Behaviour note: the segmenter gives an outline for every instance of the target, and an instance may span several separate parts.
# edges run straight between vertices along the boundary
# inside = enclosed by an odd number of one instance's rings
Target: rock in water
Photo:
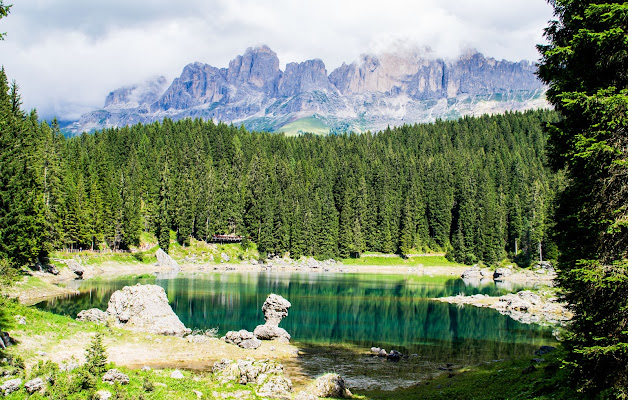
[[[262,310],[264,313],[266,325],[271,325],[278,326],[282,319],[288,315],[288,310],[291,306],[291,303],[280,295],[270,294],[267,298],[262,307]]]
[[[274,294],[270,294],[267,298],[262,307],[266,321],[264,325],[259,325],[255,328],[254,333],[255,337],[262,340],[269,340],[278,339],[283,342],[288,343],[291,337],[286,330],[278,326],[282,319],[288,315],[288,310],[291,306],[290,302],[281,296]]]
[[[164,266],[168,267],[172,270],[179,270],[179,266],[177,262],[160,248],[159,248],[156,253],[157,261],[158,266]]]
[[[271,325],[258,325],[253,332],[256,338],[263,340],[269,340],[278,339],[282,342],[288,343],[292,336],[284,329],[277,326]]]
[[[182,336],[192,331],[185,327],[173,311],[168,302],[164,289],[155,285],[142,285],[138,284],[134,286],[127,286],[113,293],[109,301],[107,312],[114,320],[118,326],[133,330],[156,334]]]
[[[493,278],[496,280],[501,280],[513,274],[513,272],[511,268],[497,268],[493,274]]]
[[[476,266],[473,267],[468,269],[467,269],[462,273],[461,278],[466,280],[481,279],[482,277],[482,273],[480,268]]]
[[[102,310],[95,308],[93,308],[88,310],[84,310],[78,313],[76,319],[80,321],[88,321],[97,323],[101,324],[105,324],[108,318],[108,314]]]

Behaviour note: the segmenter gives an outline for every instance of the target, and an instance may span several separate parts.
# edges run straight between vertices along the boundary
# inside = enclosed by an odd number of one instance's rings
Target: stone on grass
[[[144,285],[138,284],[134,286],[127,286],[113,293],[109,301],[107,312],[114,320],[116,325],[127,329],[155,334],[182,336],[192,331],[185,327],[171,308],[163,288],[156,285]]]
[[[8,332],[4,332],[0,331],[0,348],[4,349],[11,346],[15,344],[15,340],[11,338]]]
[[[19,378],[15,378],[17,379],[12,379],[5,382],[0,386],[0,392],[3,392],[4,396],[7,396],[12,393],[19,390],[23,381]]]
[[[105,373],[102,379],[102,381],[108,383],[112,385],[117,382],[123,385],[127,385],[130,381],[128,375],[125,374],[121,372],[116,369],[111,369]]]
[[[73,370],[78,368],[79,366],[75,360],[69,360],[60,364],[60,370],[63,371],[68,372],[73,371]]]
[[[64,261],[66,264],[72,272],[76,275],[77,279],[81,279],[83,278],[85,273],[85,268],[76,260],[72,259]]]
[[[30,394],[32,394],[43,389],[45,385],[43,379],[38,377],[38,378],[33,379],[25,383],[25,390]]]
[[[259,387],[256,392],[259,396],[263,397],[267,397],[275,399],[291,399],[291,392],[293,391],[293,387],[292,383],[289,379],[282,375],[272,375],[269,376],[261,382]]]
[[[283,366],[275,361],[271,360],[265,360],[257,361],[250,358],[248,359],[235,361],[224,359],[214,364],[213,369],[214,375],[220,382],[225,383],[232,382],[244,385],[249,384],[261,384],[271,375],[283,375]]]
[[[108,314],[102,310],[95,308],[91,308],[93,309],[84,310],[78,313],[76,319],[79,321],[86,321],[93,322],[101,324],[105,324],[107,322]]]
[[[344,379],[337,374],[333,373],[328,373],[316,379],[312,386],[311,391],[316,397],[331,398],[349,398],[353,396],[347,387],[346,387]]]
[[[302,391],[298,393],[297,393],[294,399],[295,400],[318,400],[319,398],[310,392],[306,391]]]
[[[96,392],[96,399],[99,400],[109,400],[112,396],[112,395],[109,391],[105,390],[98,390],[100,391]]]
[[[183,374],[180,370],[176,369],[170,375],[171,378],[176,379],[184,379],[184,375]]]
[[[223,339],[225,342],[237,345],[242,348],[247,349],[258,349],[261,345],[261,341],[255,337],[253,333],[243,329],[239,331],[228,331]]]

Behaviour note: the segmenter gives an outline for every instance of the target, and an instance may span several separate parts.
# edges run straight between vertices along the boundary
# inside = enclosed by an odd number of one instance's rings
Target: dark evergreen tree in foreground
[[[567,341],[578,384],[586,390],[628,398],[628,106],[628,2],[553,0],[556,18],[544,32],[550,43],[539,47],[542,57],[538,75],[549,85],[548,98],[563,118],[550,126],[549,151],[555,168],[567,168],[568,185],[560,196],[556,219],[556,235],[562,254],[560,261],[560,283],[575,314]]]

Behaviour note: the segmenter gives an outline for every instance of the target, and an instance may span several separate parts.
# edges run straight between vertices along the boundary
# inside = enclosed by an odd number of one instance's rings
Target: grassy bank
[[[187,339],[134,332],[87,322],[76,321],[66,316],[57,315],[20,304],[13,300],[0,297],[0,329],[9,332],[17,344],[4,351],[0,350],[0,385],[11,379],[22,378],[22,388],[3,398],[10,399],[91,399],[98,390],[106,390],[113,394],[113,399],[198,399],[196,391],[202,393],[202,398],[242,398],[259,399],[252,387],[233,383],[221,383],[209,371],[216,360],[221,358],[242,359],[252,356],[264,358],[276,357],[280,360],[286,357],[292,357],[295,347],[276,343],[265,343],[254,353],[223,342],[216,338],[208,338],[206,344],[188,343]],[[100,374],[88,370],[86,350],[93,347],[96,335],[101,333],[109,362]],[[114,367],[129,376],[129,385],[111,385],[102,381],[103,372]],[[23,386],[26,381],[38,377],[47,382],[45,392],[29,395]],[[186,366],[185,360],[187,365],[196,364],[197,370],[183,370],[183,379],[171,378],[177,361]],[[173,367],[147,370],[138,369],[141,365],[169,364]],[[64,370],[72,364],[77,368],[70,371]],[[132,369],[124,366],[128,364],[137,367]]]
[[[413,400],[417,399],[432,400],[487,400],[568,399],[589,399],[586,395],[574,391],[571,387],[569,380],[569,371],[563,367],[562,361],[563,353],[557,350],[556,352],[535,357],[545,360],[537,364],[531,357],[507,361],[492,362],[444,373],[438,377],[409,388],[392,391],[375,391],[364,393],[365,397],[374,400]]]
[[[341,260],[343,264],[359,266],[362,265],[367,266],[379,266],[422,267],[464,267],[464,265],[447,260],[443,255],[426,255],[404,258],[398,255],[388,254],[368,253],[359,258],[349,258]]]

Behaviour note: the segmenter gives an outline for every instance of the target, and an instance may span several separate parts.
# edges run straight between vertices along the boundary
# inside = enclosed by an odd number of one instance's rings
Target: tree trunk
[[[542,251],[542,246],[541,241],[539,241],[538,246],[539,256],[540,262],[543,262]]]

